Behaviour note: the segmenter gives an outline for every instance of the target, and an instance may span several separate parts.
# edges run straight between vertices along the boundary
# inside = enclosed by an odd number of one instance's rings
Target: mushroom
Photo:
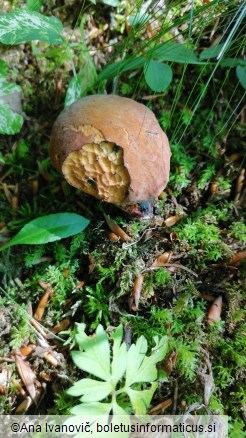
[[[137,216],[147,216],[155,201],[168,182],[170,165],[170,150],[167,137],[161,128],[153,112],[145,106],[131,99],[112,95],[92,95],[80,99],[64,110],[58,117],[53,127],[49,151],[52,163],[58,171],[62,173],[69,184],[101,200],[114,204],[124,210]]]

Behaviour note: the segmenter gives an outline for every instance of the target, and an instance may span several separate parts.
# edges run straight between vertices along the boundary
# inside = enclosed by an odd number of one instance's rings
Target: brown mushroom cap
[[[152,111],[145,106],[130,99],[112,95],[93,95],[78,100],[62,112],[57,119],[53,127],[49,151],[52,162],[58,171],[64,174],[65,178],[71,185],[105,201],[113,203],[123,208],[128,205],[156,199],[166,186],[169,177],[170,159],[170,150],[168,140]]]

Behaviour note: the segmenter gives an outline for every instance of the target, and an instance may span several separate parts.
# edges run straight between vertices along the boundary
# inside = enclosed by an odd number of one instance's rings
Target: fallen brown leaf
[[[45,360],[53,366],[56,367],[58,366],[58,362],[54,356],[53,357],[52,353],[48,352],[45,352],[43,356]]]
[[[26,346],[22,346],[20,349],[20,352],[22,356],[27,356],[31,354],[35,349],[35,345],[30,344]]]
[[[164,360],[163,367],[164,365],[164,369],[168,376],[169,375],[172,373],[172,372],[177,360],[177,353],[178,352],[174,351],[169,354],[168,354]]]
[[[33,400],[35,399],[36,391],[35,385],[34,382],[36,380],[36,376],[27,362],[23,360],[20,354],[16,353],[14,355],[16,366],[18,373],[26,388],[32,399]]]
[[[241,251],[243,252],[239,252],[233,255],[233,256],[229,263],[230,266],[234,266],[241,262],[242,260],[246,258],[246,251]]]
[[[120,237],[115,234],[115,233],[111,231],[112,232],[108,232],[108,237],[110,241],[114,242],[118,242],[120,238]]]
[[[151,266],[152,267],[160,267],[165,266],[165,264],[169,262],[171,260],[173,252],[171,251],[167,252],[165,252],[157,257]]]
[[[32,398],[30,396],[26,396],[28,397],[22,401],[17,407],[14,413],[17,415],[25,414],[29,408],[33,403]]]
[[[43,285],[45,284],[45,286],[41,286],[41,287],[45,288],[45,292],[43,296],[41,298],[34,314],[34,318],[39,321],[42,319],[43,315],[49,299],[53,294],[54,296],[54,291],[52,287],[51,286],[42,282],[39,282],[40,286],[42,283]]]
[[[118,236],[123,242],[127,242],[131,241],[131,239],[118,224],[107,216],[105,216],[105,219],[107,224],[112,232]]]
[[[52,332],[55,334],[57,334],[62,331],[66,330],[69,326],[71,322],[69,318],[65,318],[67,319],[64,319],[57,324],[57,325],[53,327]]]
[[[134,305],[132,305],[131,310],[135,310],[134,311],[138,310],[139,305],[139,301],[141,294],[143,283],[143,276],[142,274],[138,274],[134,280],[133,291],[132,296],[133,294]]]
[[[175,216],[171,216],[164,221],[164,224],[168,227],[170,227],[174,225],[179,221],[180,217],[176,215]]]

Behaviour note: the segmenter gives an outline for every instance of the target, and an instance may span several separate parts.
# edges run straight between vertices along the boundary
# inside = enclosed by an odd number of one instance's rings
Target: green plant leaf
[[[30,11],[39,11],[44,2],[44,0],[27,0],[27,9]]]
[[[224,44],[223,43],[215,46],[211,47],[208,48],[203,50],[200,54],[200,60],[205,60],[217,57],[219,54]]]
[[[81,97],[82,88],[81,85],[80,77],[78,76],[74,77],[73,77],[69,83],[66,94],[65,99],[64,107],[65,105],[65,107],[69,106]]]
[[[246,60],[245,60],[238,58],[223,58],[221,61],[221,66],[225,67],[229,67],[246,66]]]
[[[246,67],[240,66],[239,65],[236,69],[236,74],[239,81],[243,88],[246,89]]]
[[[130,388],[127,388],[126,391],[131,401],[132,406],[136,415],[142,415],[146,414],[146,412],[151,401],[154,393],[156,390],[158,386],[157,382],[153,382],[150,389],[139,391],[134,390]]]
[[[105,415],[109,415],[110,412],[112,407],[111,403],[110,403],[91,402],[93,403],[83,403],[76,406],[71,409],[71,414],[76,415],[92,415],[96,417],[98,416]]]
[[[122,343],[123,331],[122,324],[117,328],[110,337],[113,342],[112,350],[112,360],[110,354],[110,349],[109,338],[101,325],[98,325],[95,336],[87,336],[85,332],[85,324],[77,324],[77,328],[78,334],[74,337],[81,351],[73,351],[71,354],[76,365],[82,370],[101,378],[104,382],[87,378],[82,379],[74,384],[68,391],[69,395],[80,397],[81,404],[72,409],[71,413],[83,415],[90,413],[95,416],[94,406],[100,411],[100,400],[111,398],[111,403],[107,404],[102,403],[104,409],[105,407],[115,415],[126,415],[130,408],[138,415],[145,414],[155,391],[157,387],[157,374],[156,363],[164,358],[167,351],[167,337],[163,337],[159,342],[158,338],[154,338],[156,345],[149,356],[146,356],[147,348],[147,340],[142,336],[137,340],[136,344],[132,344],[127,352],[125,342]],[[130,387],[132,384],[144,382],[152,384],[149,389],[140,390],[136,390]],[[122,406],[121,397],[124,393],[128,394],[130,401]]]
[[[8,70],[8,66],[6,62],[0,59],[0,77],[6,78],[5,77],[7,76]]]
[[[82,331],[75,337],[77,343],[82,351],[74,351],[71,353],[74,361],[77,366],[84,371],[90,373],[103,380],[109,379],[111,375],[110,372],[110,348],[108,339],[106,333],[101,325],[99,325],[96,331],[96,335],[93,337],[87,336],[84,332],[84,326]]]
[[[133,384],[135,381],[138,371],[139,368],[145,357],[145,356],[147,349],[147,343],[146,339],[142,336],[138,339],[136,344],[132,344],[129,350],[128,351],[127,359],[126,374],[126,381],[125,386],[129,386]]]
[[[47,17],[37,12],[20,9],[15,9],[14,11],[0,16],[0,42],[11,45],[28,42],[29,41],[37,40],[50,43],[51,44],[62,44],[64,41],[61,35],[60,36],[63,27],[61,22],[55,16]]]
[[[16,92],[20,93],[21,91],[21,87],[15,83],[2,81],[0,79],[0,97],[4,95],[8,95]]]
[[[154,58],[160,61],[166,61],[189,64],[199,64],[199,61],[193,50],[187,47],[183,44],[175,43],[170,41],[168,42],[162,43],[147,51],[147,55],[152,59]]]
[[[134,15],[130,15],[127,19],[128,23],[132,26],[143,25],[147,23],[151,18],[151,15],[147,14],[149,13],[141,12],[141,11]]]
[[[8,105],[0,104],[0,134],[4,134],[13,135],[19,132],[22,126],[23,122],[23,118],[20,114],[14,113],[16,112],[12,111]]]
[[[158,92],[162,92],[168,87],[172,80],[172,70],[169,65],[161,63],[162,62],[156,61],[151,61],[145,64],[144,74],[145,78],[145,79],[148,85],[153,91]]]
[[[76,396],[82,396],[80,400],[83,402],[90,402],[99,401],[105,398],[112,392],[113,388],[111,382],[101,382],[96,380],[90,379],[85,378],[80,380],[73,385],[67,392],[69,395]]]
[[[52,214],[35,219],[25,225],[10,241],[0,248],[1,251],[14,245],[23,244],[35,245],[39,244],[43,244],[51,242],[74,235],[84,230],[90,222],[84,217],[74,213],[59,213],[55,214]]]
[[[114,383],[116,384],[122,377],[126,369],[127,355],[126,345],[125,343],[121,343],[123,334],[123,328],[121,324],[115,331],[113,335],[112,336],[113,341],[114,339],[113,350],[113,355],[111,368],[112,378]]]
[[[135,57],[130,57],[125,60],[124,60],[110,64],[103,69],[100,73],[98,77],[100,81],[107,79],[109,79],[119,75],[123,72],[125,72],[131,70],[135,70],[143,67],[146,61],[146,58],[142,57],[134,58]]]
[[[156,343],[156,347],[152,350],[152,354],[149,356],[145,356],[144,360],[143,361],[139,367],[133,383],[142,382],[150,382],[156,380],[157,376],[157,374],[156,363],[160,362],[165,356],[167,352],[168,345],[168,341],[167,337],[162,337],[162,338],[159,345],[158,343],[158,339],[155,338]]]

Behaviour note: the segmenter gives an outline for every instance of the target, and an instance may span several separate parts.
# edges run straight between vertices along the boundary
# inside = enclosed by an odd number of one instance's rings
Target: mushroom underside
[[[129,173],[124,164],[123,148],[111,142],[105,141],[98,143],[87,143],[79,150],[72,151],[65,160],[62,166],[62,171],[69,184],[99,199],[116,204],[120,204],[126,199],[130,184],[130,178]]]

